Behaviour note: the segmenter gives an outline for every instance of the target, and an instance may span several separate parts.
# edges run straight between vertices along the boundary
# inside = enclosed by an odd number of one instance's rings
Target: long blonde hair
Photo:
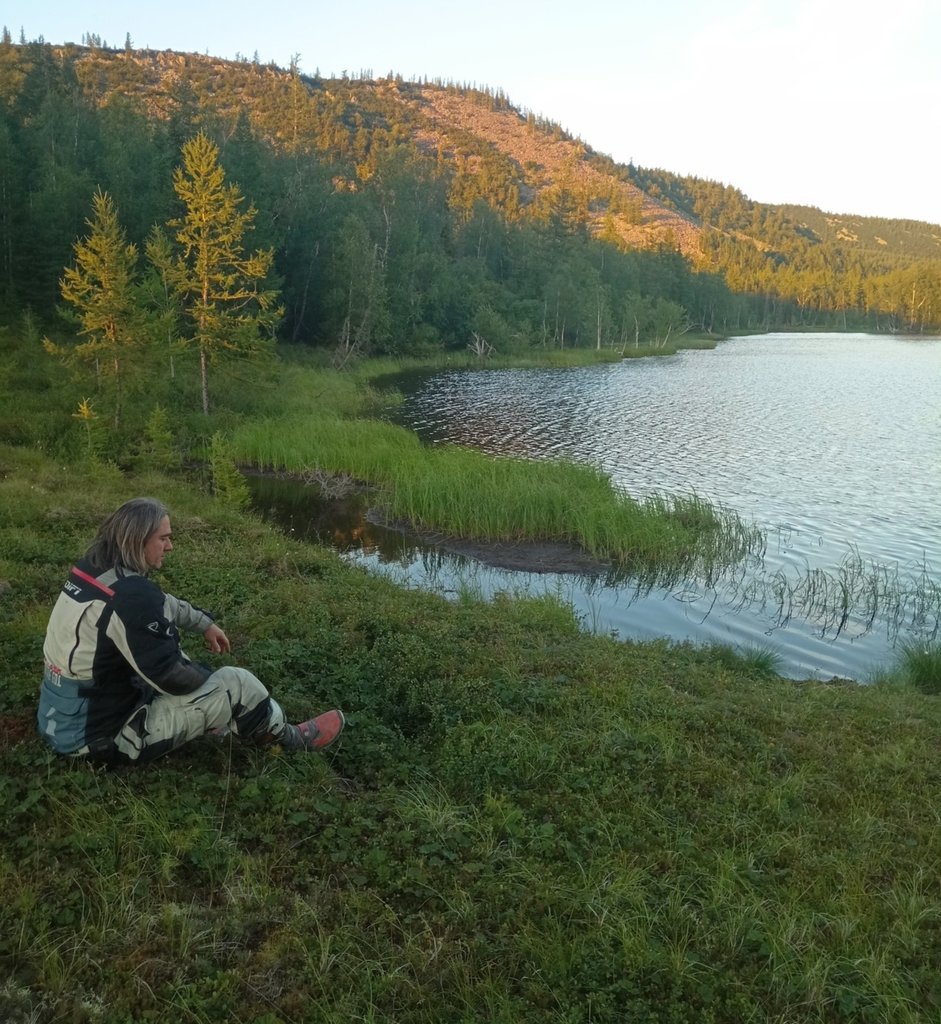
[[[112,568],[122,567],[145,575],[149,569],[143,552],[147,541],[168,514],[166,506],[155,498],[139,497],[125,502],[106,519],[99,529],[97,536],[84,555],[98,572],[102,572]]]

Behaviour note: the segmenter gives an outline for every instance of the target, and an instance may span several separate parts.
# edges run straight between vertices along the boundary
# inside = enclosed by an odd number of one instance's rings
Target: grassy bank
[[[576,545],[591,554],[630,567],[635,573],[696,571],[707,576],[761,548],[764,538],[731,512],[713,507],[693,496],[659,497],[638,501],[614,487],[607,475],[592,467],[560,461],[539,462],[512,458],[495,458],[458,446],[423,447],[411,432],[379,419],[384,404],[396,399],[375,389],[372,384],[408,367],[386,361],[365,363],[355,374],[296,364],[286,367],[276,409],[263,412],[233,429],[230,440],[234,456],[259,467],[302,474],[321,472],[350,475],[377,488],[375,503],[388,518],[466,538],[499,541],[560,541]]]
[[[708,555],[725,562],[735,561],[761,544],[761,537],[734,517],[694,498],[662,498],[637,501],[615,489],[606,475],[592,468],[564,462],[535,462],[519,459],[495,459],[472,450],[450,446],[426,448],[407,430],[376,421],[290,415],[241,425],[232,435],[232,448],[237,457],[259,466],[302,474],[314,471],[348,474],[380,488],[374,501],[392,519],[404,519],[420,528],[435,529],[461,537],[501,541],[552,540],[571,542],[598,556],[645,565],[657,563],[675,564]]]
[[[941,1016],[940,776],[936,755],[941,703],[915,689],[786,683],[723,650],[622,643],[582,632],[569,611],[548,599],[457,603],[397,588],[345,565],[332,553],[293,542],[175,477],[129,476],[109,468],[71,470],[35,450],[0,448],[0,637],[6,665],[0,699],[0,862],[0,1019],[17,1023],[49,1021],[316,1022],[713,1022],[930,1022]],[[295,716],[339,703],[350,726],[337,750],[325,757],[278,756],[229,744],[196,743],[143,770],[105,772],[50,756],[31,733],[45,619],[69,564],[107,511],[134,493],[159,493],[172,504],[176,548],[159,577],[164,586],[216,610],[235,645],[232,660],[256,670]]]

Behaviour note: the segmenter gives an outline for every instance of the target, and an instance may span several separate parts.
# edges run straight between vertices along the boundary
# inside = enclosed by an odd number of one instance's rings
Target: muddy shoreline
[[[459,537],[445,532],[422,528],[407,520],[387,518],[380,510],[367,505],[363,517],[370,525],[398,533],[410,540],[441,551],[470,559],[493,568],[539,574],[553,573],[586,576],[599,576],[607,574],[614,568],[610,560],[595,557],[576,545],[558,541],[492,541]],[[293,481],[314,491],[319,501],[340,504],[352,495],[366,496],[374,489],[363,482],[341,474],[313,473],[308,474],[262,469],[252,466],[239,466],[240,471],[247,476]]]
[[[365,518],[372,524],[401,533],[409,538],[446,552],[470,558],[494,568],[540,574],[553,573],[584,575],[603,575],[612,568],[611,563],[593,556],[576,546],[562,542],[538,541],[490,541],[460,538],[441,532],[421,529],[407,521],[387,519],[371,508]]]

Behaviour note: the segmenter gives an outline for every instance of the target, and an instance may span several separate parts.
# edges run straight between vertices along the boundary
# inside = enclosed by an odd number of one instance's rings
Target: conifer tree
[[[141,314],[136,298],[138,249],[128,242],[109,193],[99,191],[93,196],[93,215],[86,222],[90,230],[89,236],[74,243],[75,264],[66,268],[60,282],[61,296],[73,306],[80,326],[79,332],[86,340],[72,348],[56,345],[47,339],[43,342],[46,350],[70,362],[77,360],[94,363],[100,385],[109,379],[114,389],[114,423],[119,423],[124,389],[131,359],[139,345]]]
[[[171,241],[161,227],[155,225],[146,239],[145,251],[149,266],[142,282],[140,291],[142,302],[148,312],[146,327],[149,335],[158,347],[165,348],[170,379],[175,378],[175,353],[183,347],[178,334],[179,309],[173,285],[174,269],[174,255]]]
[[[235,184],[226,184],[216,145],[202,132],[182,146],[183,165],[174,171],[173,186],[185,209],[183,217],[168,221],[179,247],[173,269],[173,279],[190,340],[199,353],[203,413],[209,413],[208,366],[225,355],[256,358],[272,350],[274,329],[284,312],[277,304],[278,292],[265,284],[273,262],[273,250],[259,250],[247,256],[241,242],[257,214],[253,205],[243,210],[244,198]]]

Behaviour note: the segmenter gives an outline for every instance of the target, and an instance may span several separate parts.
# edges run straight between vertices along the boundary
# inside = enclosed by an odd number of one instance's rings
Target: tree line
[[[572,214],[572,197],[561,193],[539,219],[514,219],[506,159],[480,157],[469,140],[464,163],[415,145],[395,92],[404,82],[365,89],[355,101],[335,83],[318,83],[255,64],[229,66],[188,55],[175,56],[182,72],[157,91],[147,85],[147,64],[125,50],[109,54],[108,72],[122,87],[95,93],[88,80],[102,68],[85,47],[14,46],[8,39],[0,44],[0,300],[8,310],[29,308],[44,319],[62,303],[58,284],[97,192],[109,194],[130,243],[143,253],[154,224],[168,224],[179,202],[171,184],[183,142],[201,132],[218,147],[220,166],[258,211],[252,226],[257,249],[272,252],[271,274],[285,311],[277,334],[281,340],[330,349],[341,359],[357,354],[420,353],[464,348],[479,336],[497,352],[530,347],[611,346],[662,342],[693,324],[744,326],[759,315],[754,302],[727,289],[717,274],[697,274],[675,251],[621,252],[593,238]]]
[[[701,265],[718,271],[731,289],[765,297],[770,324],[785,321],[786,326],[822,323],[884,331],[934,332],[941,328],[941,227],[913,221],[826,214],[814,208],[758,204],[733,187],[659,171],[630,168],[630,177],[650,194],[698,219],[703,225]]]
[[[664,344],[690,328],[723,332],[795,325],[900,327],[913,321],[927,329],[941,311],[930,266],[924,263],[904,306],[878,292],[868,266],[848,268],[819,287],[827,263],[775,261],[749,244],[731,245],[728,225],[705,233],[702,259],[694,264],[666,243],[650,251],[630,249],[590,230],[587,215],[592,200],[567,181],[539,191],[535,202],[524,201],[536,168],[521,169],[491,145],[468,134],[447,146],[416,142],[415,84],[400,80],[323,80],[253,62],[223,62],[194,55],[139,53],[129,46],[106,53],[87,47],[12,42],[7,32],[0,43],[0,306],[10,313],[28,309],[45,322],[62,325],[64,268],[76,263],[75,240],[89,237],[87,219],[104,215],[93,197],[108,196],[125,237],[147,267],[140,283],[156,295],[172,291],[170,277],[154,278],[160,257],[156,225],[168,235],[183,206],[175,176],[184,146],[199,135],[216,149],[218,168],[251,208],[252,252],[271,255],[258,291],[279,296],[258,336],[327,350],[338,363],[367,354],[424,354],[463,349],[508,352],[537,347],[617,348]],[[199,331],[192,318],[177,320],[167,332],[191,344]],[[153,85],[157,58],[171,62],[176,73]],[[912,270],[886,266],[886,276]]]

